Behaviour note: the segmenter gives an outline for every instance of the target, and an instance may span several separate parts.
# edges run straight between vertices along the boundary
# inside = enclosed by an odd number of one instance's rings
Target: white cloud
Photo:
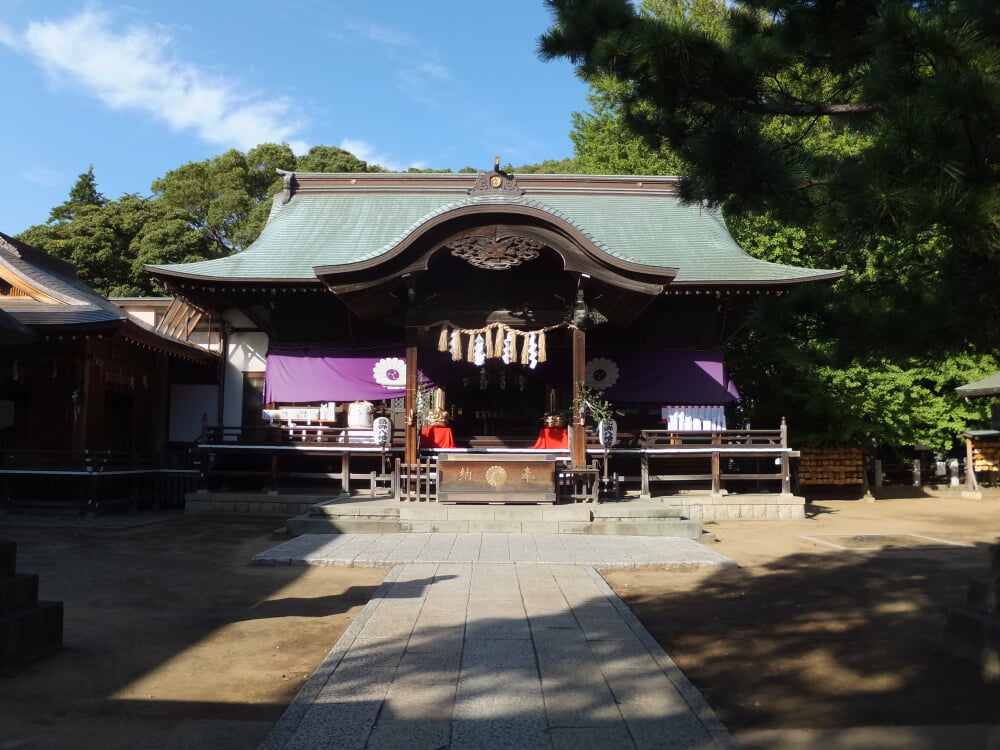
[[[62,171],[35,164],[27,164],[22,162],[17,165],[21,179],[40,186],[49,188],[62,187],[70,183],[73,178]]]
[[[416,65],[416,70],[428,78],[444,81],[450,79],[450,74],[446,67],[434,60],[426,60]]]
[[[374,24],[346,23],[343,28],[352,36],[362,37],[371,41],[390,46],[412,48],[417,46],[416,40],[407,34],[387,26]]]
[[[176,58],[170,52],[173,39],[163,30],[137,26],[121,31],[112,28],[112,20],[107,14],[93,10],[85,10],[61,22],[31,22],[22,40],[14,39],[15,44],[29,53],[56,80],[71,83],[113,109],[144,112],[177,131],[191,130],[204,142],[227,147],[249,148],[259,143],[289,141],[304,125],[287,98],[245,94],[238,83]],[[304,143],[293,142],[293,149],[305,149]],[[0,41],[6,42],[0,29]]]
[[[12,29],[1,21],[0,22],[0,44],[2,44],[13,49],[17,49],[19,46],[17,36]]]
[[[440,109],[441,83],[450,80],[452,76],[446,65],[442,63],[436,50],[406,32],[379,24],[349,22],[342,25],[343,32],[334,32],[334,38],[342,41],[356,43],[360,40],[382,46],[384,55],[394,63],[394,87],[402,94],[430,109]]]
[[[341,141],[339,147],[371,165],[377,165],[394,172],[402,172],[409,168],[422,169],[428,166],[427,161],[413,161],[407,164],[381,153],[369,143],[355,139],[346,138]]]

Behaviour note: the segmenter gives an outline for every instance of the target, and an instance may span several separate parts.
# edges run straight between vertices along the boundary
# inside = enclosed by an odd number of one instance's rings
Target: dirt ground
[[[986,544],[1000,540],[1000,500],[930,499],[814,502],[805,521],[718,522],[705,527],[719,538],[712,547],[738,561],[739,569],[607,572],[605,576],[741,740],[763,736],[757,747],[778,747],[767,731],[818,730],[897,725],[1000,725],[1000,685],[983,684],[975,668],[942,649],[942,606],[962,604],[968,579],[986,577]],[[56,748],[246,750],[264,739],[284,708],[386,575],[388,570],[249,566],[247,560],[273,543],[274,520],[219,520],[178,517],[160,523],[123,529],[0,526],[0,536],[18,542],[18,570],[41,574],[41,598],[66,602],[65,648],[13,675],[0,676],[0,750]],[[904,536],[918,534],[965,545],[862,550],[851,538],[874,534],[891,535],[898,545],[921,542]],[[840,549],[804,537],[846,538],[852,548]],[[864,738],[851,747],[889,747]],[[809,735],[795,747],[816,747],[815,735]],[[952,740],[950,747],[987,746]]]
[[[270,534],[280,522],[273,520],[209,520],[181,518],[131,529],[20,527],[0,525],[0,536],[18,543],[18,571],[40,574],[41,599],[64,601],[64,649],[30,665],[19,674],[0,676],[0,750],[41,749],[159,750],[164,749],[245,750],[255,747],[266,737],[288,703],[386,576],[388,570],[249,566],[251,556],[277,543]]]
[[[1000,683],[983,683],[977,668],[954,657],[943,648],[943,606],[963,606],[968,580],[987,577],[987,544],[1000,541],[1000,499],[969,500],[952,497],[867,501],[822,500],[807,505],[807,521],[723,521],[705,526],[719,538],[712,548],[738,561],[740,568],[720,570],[605,572],[606,579],[693,682],[739,739],[740,731],[799,728],[826,730],[849,727],[983,724],[1000,726]],[[863,549],[869,535],[887,535],[897,546],[878,549]],[[942,545],[904,535],[922,535],[968,546]],[[847,543],[842,550],[805,537]]]

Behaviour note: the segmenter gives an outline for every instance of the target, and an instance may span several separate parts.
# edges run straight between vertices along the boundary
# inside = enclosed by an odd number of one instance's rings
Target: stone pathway
[[[534,750],[712,749],[737,747],[701,695],[591,566],[652,565],[653,556],[643,537],[579,537],[550,548],[550,540],[518,534],[393,534],[293,539],[255,558],[258,563],[379,564],[399,561],[363,611],[339,640],[276,725],[260,750],[474,750],[489,749]],[[665,565],[734,563],[691,541],[690,557],[685,564],[677,552],[688,544],[663,546]]]

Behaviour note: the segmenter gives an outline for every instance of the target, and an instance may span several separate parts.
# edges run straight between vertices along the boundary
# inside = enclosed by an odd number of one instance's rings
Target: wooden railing
[[[642,430],[634,447],[614,448],[610,458],[632,454],[639,456],[639,476],[622,476],[624,481],[639,481],[641,497],[650,497],[652,483],[683,483],[704,486],[716,495],[737,487],[744,490],[748,484],[766,485],[766,489],[778,489],[785,494],[791,493],[790,459],[799,456],[798,452],[790,450],[787,443],[787,427],[783,421],[777,430],[724,430],[697,432],[680,432],[665,430]],[[763,469],[762,464],[776,467],[769,471]]]
[[[283,423],[258,426],[205,426],[198,445],[202,466],[202,489],[239,484],[276,493],[282,484],[322,483],[337,482],[341,493],[349,493],[355,487],[365,486],[371,496],[384,492],[395,494],[395,476],[391,472],[391,458],[402,450],[403,430],[394,431],[392,445],[384,447],[375,443],[372,430],[303,422]],[[364,471],[357,471],[357,460],[365,459]]]
[[[115,506],[141,504],[182,505],[185,493],[196,490],[199,471],[191,451],[171,453],[118,453],[108,450],[63,451],[8,450],[0,453],[0,503],[9,508],[20,505],[51,506],[65,506],[82,510],[97,511]]]
[[[403,430],[395,430],[391,446],[384,448],[373,443],[370,430],[315,423],[285,422],[253,427],[207,427],[200,443],[205,478],[258,477],[274,492],[282,480],[339,480],[340,490],[345,493],[366,484],[374,496],[377,488],[391,487],[401,500],[428,501],[436,500],[436,466],[431,451],[412,466],[397,460],[403,444]],[[610,464],[620,481],[639,485],[641,497],[650,497],[653,484],[692,485],[719,494],[729,491],[770,491],[791,492],[790,461],[799,454],[789,448],[785,423],[779,429],[727,430],[688,432],[653,429],[622,436],[622,441],[608,452]],[[358,461],[382,456],[378,471],[352,472],[352,455]],[[588,436],[587,454],[591,459],[602,460],[604,449]],[[593,495],[593,483],[571,493],[576,500]],[[291,457],[312,456],[312,469],[294,464]],[[225,460],[238,455],[259,456],[255,459]],[[580,476],[594,473],[588,468]]]
[[[254,426],[205,426],[199,443],[208,444],[241,443],[245,444],[268,445],[284,443],[320,443],[370,445],[377,445],[371,429],[336,426],[331,424],[294,421],[296,422]],[[404,434],[403,430],[394,430],[391,445],[402,446]]]
[[[787,448],[787,429],[784,424],[777,430],[732,430],[689,432],[682,432],[663,430],[640,430],[640,446],[649,448],[669,446],[690,447],[699,447],[709,445],[752,447],[765,446]]]
[[[395,474],[398,479],[398,497],[399,501],[424,502],[437,502],[437,456],[421,456],[416,464],[407,464],[396,458],[395,463]]]

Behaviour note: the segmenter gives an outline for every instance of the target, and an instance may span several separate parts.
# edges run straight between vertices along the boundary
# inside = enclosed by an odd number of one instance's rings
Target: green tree
[[[192,230],[206,233],[215,246],[215,252],[225,255],[245,249],[256,239],[266,222],[271,206],[270,198],[282,189],[283,181],[277,170],[311,172],[358,172],[383,171],[378,167],[372,167],[341,148],[315,145],[303,156],[297,158],[287,144],[260,144],[245,153],[232,149],[218,156],[197,162],[190,162],[169,172],[152,184],[154,195],[167,205],[180,211],[187,219]]]
[[[1000,115],[1000,7],[991,0],[884,0],[804,2],[797,0],[736,0],[727,14],[724,35],[684,19],[658,17],[623,0],[546,0],[556,21],[540,41],[543,58],[568,57],[588,79],[606,74],[626,85],[622,98],[631,127],[657,147],[666,141],[692,168],[686,187],[688,197],[776,211],[781,218],[822,215],[838,227],[895,234],[902,230],[918,233],[937,227],[950,236],[997,248],[1000,199],[996,192]],[[825,117],[848,138],[863,138],[863,147],[851,156],[827,153],[816,139],[802,139],[801,132]],[[805,123],[798,127],[772,127],[775,121]]]
[[[89,165],[88,172],[80,174],[77,181],[71,189],[68,200],[50,211],[48,223],[71,221],[80,209],[90,206],[103,206],[106,201],[104,196],[98,191],[93,165]]]
[[[730,215],[751,210],[767,213],[784,224],[816,228],[839,239],[843,247],[865,248],[874,238],[891,237],[908,247],[919,247],[930,237],[942,237],[937,278],[940,296],[950,298],[957,317],[976,324],[960,326],[964,341],[987,347],[1000,343],[1000,315],[992,301],[1000,276],[1000,78],[1000,6],[991,0],[886,0],[803,2],[799,0],[737,0],[729,9],[722,34],[684,19],[660,18],[623,0],[547,0],[556,22],[539,42],[543,58],[567,57],[589,81],[605,75],[620,84],[619,101],[630,130],[642,136],[654,151],[668,144],[687,166],[683,195],[691,199],[724,203]]]
[[[685,174],[688,166],[669,143],[654,144],[635,130],[627,114],[629,105],[648,109],[647,105],[629,104],[630,84],[604,72],[590,74],[580,71],[592,90],[588,96],[589,112],[575,112],[572,117],[573,127],[570,136],[574,146],[574,159],[580,172],[590,174],[632,174],[636,175]],[[725,34],[726,0],[645,0],[635,7],[638,14],[646,18],[687,25],[703,31],[711,37],[721,39]]]
[[[212,243],[206,233],[192,230],[185,218],[179,211],[155,200],[134,195],[126,195],[117,200],[105,202],[102,206],[86,206],[79,209],[70,221],[32,227],[19,235],[20,239],[76,265],[80,279],[96,291],[106,296],[136,296],[161,294],[145,271],[144,264],[196,261],[214,257]]]
[[[576,160],[572,158],[566,158],[564,159],[548,159],[538,163],[518,166],[507,165],[503,167],[504,171],[514,174],[576,174],[580,173],[579,166]]]
[[[371,167],[364,161],[359,159],[346,150],[336,147],[318,145],[311,148],[305,155],[298,157],[295,166],[296,170],[302,172],[357,173],[385,171],[378,167]]]
[[[227,254],[244,249],[259,235],[267,216],[267,207],[260,206],[281,187],[281,179],[275,169],[293,170],[296,165],[295,155],[287,144],[262,144],[245,153],[232,149],[218,156],[198,162],[190,162],[169,172],[152,184],[155,198],[184,214],[192,230],[207,233],[219,254]]]
[[[376,170],[346,151],[335,147],[317,146],[298,159],[287,144],[261,144],[244,153],[234,149],[207,160],[186,163],[155,181],[151,198],[130,194],[109,202],[98,192],[93,167],[79,177],[66,202],[52,210],[48,224],[28,228],[18,238],[77,265],[80,279],[105,296],[131,296],[160,293],[144,270],[144,265],[202,260],[222,256],[244,249],[256,239],[265,223],[271,204],[270,198],[283,187],[283,179],[277,170],[358,172]]]
[[[623,118],[618,94],[622,88],[621,84],[609,77],[604,76],[591,81],[591,91],[587,98],[591,109],[584,113],[575,112],[572,116],[573,129],[570,134],[574,147],[575,160],[581,173],[588,174],[627,174],[644,175],[677,174],[683,172],[683,163],[670,148],[654,149],[640,136],[630,131]]]
[[[934,77],[933,64],[913,75],[919,84],[899,91],[882,82],[880,98],[866,99],[876,80],[893,72],[868,70],[858,59],[884,60],[885,24],[904,16],[910,33],[903,46],[919,41],[932,49],[909,53],[927,61],[946,55],[940,41],[960,37],[960,19],[974,4],[879,3],[852,5],[867,21],[830,20],[820,11],[850,15],[841,3],[741,2],[730,11],[722,0],[647,0],[634,8],[615,0],[551,2],[557,23],[542,40],[543,54],[568,56],[591,86],[591,112],[575,115],[573,137],[577,159],[587,172],[687,174],[686,196],[723,202],[731,232],[752,255],[777,262],[851,270],[835,288],[804,287],[777,304],[764,304],[753,317],[747,336],[735,344],[728,359],[748,397],[751,419],[762,424],[787,415],[800,440],[819,441],[877,439],[899,445],[925,441],[944,448],[967,422],[985,419],[982,405],[961,403],[951,389],[990,372],[997,343],[993,293],[999,273],[989,220],[996,189],[952,174],[951,195],[971,198],[980,211],[980,230],[950,219],[941,203],[941,172],[927,166],[943,148],[928,131],[914,134],[912,118],[893,124],[907,106],[922,106],[923,126],[943,132],[950,126],[929,122],[954,76]],[[875,210],[858,197],[867,180],[887,180],[900,191]],[[971,35],[959,64],[993,65],[992,41]],[[844,41],[867,27],[879,40]],[[987,136],[975,127],[957,149]],[[907,148],[914,149],[923,172],[907,162]],[[945,11],[957,13],[947,24],[939,19]],[[991,117],[989,108],[973,118]]]

